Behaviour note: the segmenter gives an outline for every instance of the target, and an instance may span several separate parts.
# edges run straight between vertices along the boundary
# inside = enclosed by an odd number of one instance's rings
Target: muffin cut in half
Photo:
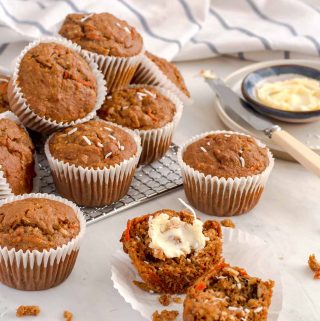
[[[207,221],[203,223],[188,212],[184,211],[178,212],[172,210],[164,209],[151,214],[138,217],[128,221],[128,225],[121,238],[124,251],[128,254],[142,279],[145,283],[144,290],[153,291],[159,293],[168,293],[172,294],[185,293],[188,287],[193,284],[196,280],[221,260],[222,244],[222,236],[221,227],[219,223],[215,221]]]
[[[189,288],[184,303],[183,321],[267,321],[268,309],[270,305],[273,291],[274,280],[263,281],[259,278],[249,276],[244,269],[237,267],[232,267],[228,264],[222,262],[217,265],[213,269],[198,280],[193,286]]]

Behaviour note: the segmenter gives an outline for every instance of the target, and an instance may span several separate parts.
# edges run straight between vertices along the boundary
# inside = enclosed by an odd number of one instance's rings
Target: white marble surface
[[[314,252],[320,256],[320,212],[320,183],[319,178],[309,173],[298,164],[277,160],[266,189],[258,206],[248,214],[234,218],[237,227],[260,237],[273,246],[275,254],[278,258],[278,267],[282,272],[284,302],[279,321],[320,321],[320,281],[314,281],[307,265],[308,254]],[[42,311],[40,317],[27,319],[31,320],[48,321],[63,320],[62,314],[65,309],[74,312],[74,321],[95,321],[110,320],[127,321],[131,320],[140,321],[145,320],[127,304],[113,288],[110,278],[110,258],[113,252],[120,248],[119,238],[129,218],[164,208],[181,209],[180,205],[177,201],[178,197],[184,197],[183,189],[132,209],[88,227],[79,258],[73,273],[65,283],[53,289],[35,293],[22,292],[10,289],[0,285],[0,320],[10,321],[16,320],[15,309],[20,304],[36,304],[41,306]],[[186,107],[183,117],[175,137],[175,142],[180,143],[190,136],[207,130],[224,128],[215,113],[212,92],[198,75],[200,68],[213,68],[218,75],[223,76],[249,63],[228,58],[218,58],[204,61],[180,64],[194,99],[194,105]],[[199,213],[204,219],[209,217]]]

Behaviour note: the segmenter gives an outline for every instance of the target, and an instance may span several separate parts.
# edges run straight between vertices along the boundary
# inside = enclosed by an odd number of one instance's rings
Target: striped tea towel
[[[261,60],[279,58],[317,58],[320,53],[320,1],[284,0],[204,0],[82,0],[0,0],[0,66],[9,67],[13,59],[28,41],[43,36],[54,35],[58,27],[68,13],[110,12],[122,19],[126,20],[140,31],[144,38],[147,49],[168,59],[187,60],[206,58],[219,55],[235,55],[241,58],[256,60]]]

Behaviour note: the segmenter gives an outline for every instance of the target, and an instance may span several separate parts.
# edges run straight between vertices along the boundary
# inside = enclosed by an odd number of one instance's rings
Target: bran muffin
[[[232,267],[225,263],[221,263],[202,277],[192,286],[188,290],[184,303],[183,321],[227,321],[231,320],[238,321],[267,321],[268,311],[271,301],[273,291],[274,281],[263,281],[256,277],[250,277],[244,269],[236,267]]]
[[[141,150],[139,137],[129,130],[121,128],[122,127],[100,120],[92,120],[53,134],[46,142],[45,152],[49,162],[55,185],[60,194],[67,198],[72,200],[81,205],[92,206],[100,206],[110,204],[118,200],[126,194],[133,178]],[[82,179],[85,175],[86,179]]]
[[[162,87],[172,92],[180,98],[184,103],[188,103],[191,101],[189,92],[186,86],[184,79],[179,70],[176,66],[165,59],[146,51],[137,69],[131,82],[133,84],[142,84]]]
[[[205,213],[220,216],[227,216],[238,215],[249,211],[257,204],[263,191],[266,182],[274,163],[272,156],[268,148],[249,136],[233,132],[217,131],[199,135],[187,142],[180,150],[178,154],[179,163],[182,169],[185,193],[190,203],[199,210]]]
[[[162,157],[166,152],[170,145],[174,127],[175,127],[181,115],[181,108],[179,102],[171,97],[165,95],[163,91],[150,86],[135,86],[124,89],[114,91],[111,95],[107,96],[102,107],[98,112],[98,116],[102,119],[113,122],[136,131],[141,136],[143,150],[140,160],[140,164],[148,164]],[[171,132],[167,133],[166,127]]]
[[[109,13],[103,13],[95,14],[71,14],[67,15],[60,29],[59,34],[64,37],[81,46],[81,48],[87,51],[89,55],[99,66],[105,76],[109,90],[113,91],[118,88],[126,87],[130,82],[139,63],[143,52],[143,40],[141,36],[134,27],[130,26],[126,21],[121,20]]]
[[[174,294],[185,293],[188,287],[194,283],[196,279],[201,276],[221,260],[222,242],[222,234],[220,224],[215,221],[207,221],[202,224],[200,220],[195,219],[193,215],[185,211],[177,212],[165,209],[152,214],[146,215],[129,220],[126,229],[123,233],[121,239],[124,251],[128,254],[144,283],[135,283],[145,290],[160,293],[167,293]],[[160,228],[160,237],[165,238],[161,241],[168,245],[165,249],[158,246],[156,242],[156,237],[154,233],[156,230],[155,220],[162,220],[160,224],[165,227]],[[198,236],[193,244],[196,246],[188,248],[184,243],[185,237]],[[190,228],[196,228],[197,234],[190,234]],[[176,249],[177,244],[181,244],[181,248]],[[169,252],[167,250],[173,247],[173,251]],[[165,234],[167,233],[173,233],[173,235]],[[168,224],[163,225],[163,221]]]
[[[79,47],[64,39],[50,38],[44,41],[35,41],[27,46],[22,52],[17,61],[14,74],[10,83],[8,92],[11,108],[25,126],[36,131],[43,133],[49,133],[60,128],[66,127],[89,120],[96,115],[96,111],[102,104],[105,94],[105,90],[103,76],[98,70],[96,65],[83,53]]]
[[[58,197],[46,194],[29,194],[23,196],[11,197],[0,203],[0,281],[6,285],[21,290],[42,290],[58,285],[68,277],[72,270],[78,254],[79,246],[79,241],[84,232],[85,226],[85,221],[83,216],[79,209],[72,203]],[[23,260],[24,264],[18,264]]]
[[[7,93],[8,85],[10,78],[4,75],[1,75],[0,73],[0,114],[9,110],[9,102]]]
[[[25,129],[7,116],[3,116],[0,120],[0,168],[3,174],[3,178],[6,182],[11,190],[14,195],[29,193],[33,190],[33,179],[36,177],[34,156],[35,150],[31,139]],[[1,195],[5,197],[9,195]],[[0,191],[1,193],[5,191]]]

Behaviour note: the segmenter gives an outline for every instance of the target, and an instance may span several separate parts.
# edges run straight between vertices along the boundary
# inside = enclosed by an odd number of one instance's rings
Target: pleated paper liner
[[[8,96],[11,108],[12,111],[17,115],[20,120],[26,127],[38,132],[45,134],[49,134],[56,130],[82,123],[91,119],[96,116],[96,111],[100,108],[104,100],[106,93],[105,82],[102,74],[99,70],[97,64],[92,61],[88,56],[79,46],[74,44],[70,41],[63,38],[56,38],[50,37],[37,40],[34,41],[24,48],[17,59],[12,78],[9,84],[8,92]],[[97,96],[96,103],[92,111],[86,116],[80,119],[68,122],[60,122],[44,117],[39,116],[34,112],[23,94],[23,92],[17,81],[18,80],[20,64],[25,54],[31,49],[42,43],[51,43],[51,42],[59,44],[69,48],[83,57],[87,61],[93,72],[96,78],[97,84]]]
[[[212,215],[219,216],[228,216],[239,215],[247,212],[253,208],[259,200],[267,182],[269,176],[274,165],[274,158],[268,149],[268,157],[269,163],[265,170],[258,174],[252,176],[235,178],[221,178],[214,176],[204,174],[192,168],[183,161],[183,154],[187,146],[196,141],[210,134],[223,134],[232,135],[232,134],[248,136],[240,133],[228,131],[212,131],[195,136],[186,142],[178,151],[178,161],[181,168],[185,193],[191,205],[202,212]],[[261,147],[266,146],[256,139],[257,144]]]
[[[19,200],[30,198],[43,198],[60,202],[72,208],[76,214],[80,224],[80,230],[78,235],[67,243],[59,247],[41,251],[35,250],[28,250],[24,252],[22,250],[10,249],[0,246],[0,282],[15,289],[33,291],[47,289],[56,286],[64,281],[69,276],[73,269],[80,247],[80,242],[83,237],[85,231],[86,225],[85,219],[80,209],[71,202],[57,196],[46,194],[27,194],[19,196],[10,197],[5,200],[0,202],[0,206]]]
[[[52,134],[47,140],[45,144],[45,153],[48,160],[55,185],[57,190],[62,196],[75,202],[76,204],[91,207],[108,205],[122,198],[128,191],[138,163],[141,152],[140,137],[130,130],[118,125],[100,120],[107,125],[109,124],[113,126],[118,127],[130,134],[134,139],[137,146],[137,153],[130,158],[120,163],[113,166],[100,169],[86,168],[67,163],[61,160],[54,158],[49,149],[49,144]]]
[[[0,169],[0,200],[4,199],[10,196],[14,196],[14,195],[10,186],[6,178],[4,173],[1,169],[1,166]],[[36,175],[33,180],[33,187],[32,192],[35,193],[39,191],[40,185],[39,169],[38,165],[37,156],[35,152],[34,155],[34,168]],[[8,111],[0,114],[0,119],[2,119],[6,118],[13,121],[23,128],[27,133],[29,135],[26,129],[20,121],[12,112]]]

